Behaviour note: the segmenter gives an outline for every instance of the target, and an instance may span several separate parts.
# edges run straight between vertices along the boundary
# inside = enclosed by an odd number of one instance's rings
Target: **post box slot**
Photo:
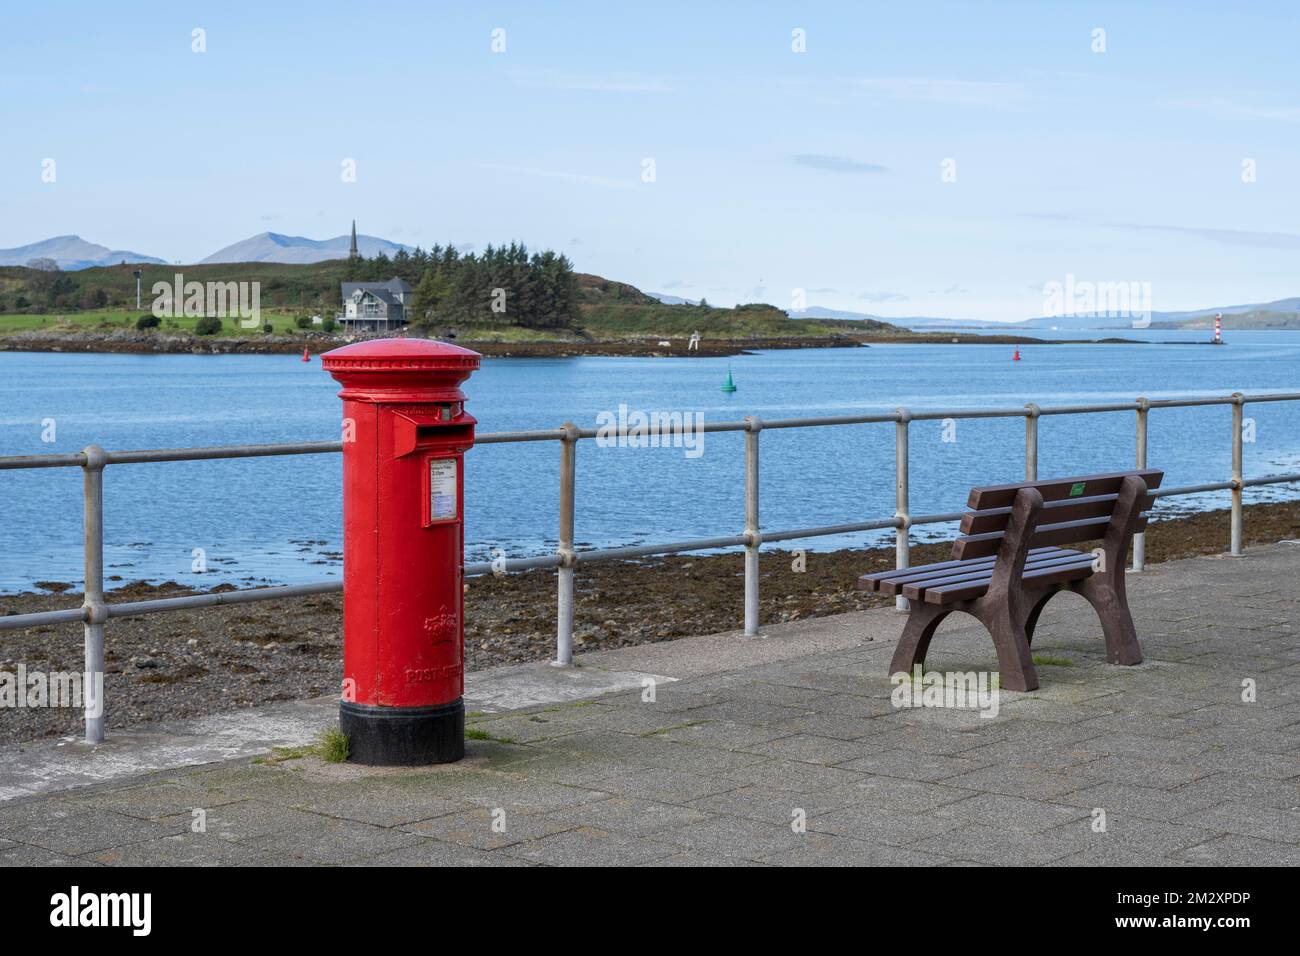
[[[456,443],[472,439],[473,421],[456,422],[443,420],[438,413],[399,413],[394,416],[394,457],[402,457],[420,449],[426,449],[435,444]]]

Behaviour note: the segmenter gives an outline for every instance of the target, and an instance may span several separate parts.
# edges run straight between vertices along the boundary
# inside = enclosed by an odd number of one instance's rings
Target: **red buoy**
[[[304,362],[310,362],[311,360],[309,356],[308,349],[307,347],[304,347],[302,358],[301,360]]]
[[[1016,348],[1013,357],[1013,361],[1020,361],[1021,357],[1018,348]]]

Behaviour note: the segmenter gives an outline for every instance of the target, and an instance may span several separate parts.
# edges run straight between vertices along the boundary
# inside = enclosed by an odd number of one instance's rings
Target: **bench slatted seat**
[[[859,587],[886,595],[901,595],[912,601],[907,623],[891,663],[891,674],[922,664],[938,623],[955,610],[974,615],[991,632],[998,656],[1002,689],[1031,691],[1039,685],[1029,648],[1040,613],[1051,597],[1063,590],[1073,590],[1089,601],[1101,619],[1109,662],[1130,665],[1142,659],[1125,592],[1124,571],[1132,536],[1144,529],[1164,472],[1152,468],[1132,471],[973,488],[950,561],[862,576]],[[1060,546],[1100,540],[1100,548],[1086,552]]]

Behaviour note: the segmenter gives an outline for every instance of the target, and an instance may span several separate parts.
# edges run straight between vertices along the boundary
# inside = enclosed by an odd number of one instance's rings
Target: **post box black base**
[[[421,707],[393,707],[366,705],[342,701],[340,705],[340,730],[349,738],[349,760],[368,765],[418,765],[455,762],[464,757],[464,709],[463,698],[449,704]]]

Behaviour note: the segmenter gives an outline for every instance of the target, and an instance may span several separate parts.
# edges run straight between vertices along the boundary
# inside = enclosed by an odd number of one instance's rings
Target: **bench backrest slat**
[[[972,489],[968,499],[968,507],[972,510],[984,510],[1011,506],[1017,493],[1021,488],[1032,487],[1038,490],[1046,503],[1061,500],[1117,494],[1124,478],[1131,474],[1142,478],[1150,491],[1158,488],[1164,472],[1154,469],[1139,469],[1131,471],[1111,473],[982,487]]]
[[[1086,518],[1110,516],[1113,512],[1118,497],[1117,494],[1045,502],[1042,523],[1058,523]],[[1009,506],[969,512],[963,516],[960,526],[961,533],[966,535],[981,534],[997,531],[1004,531],[1012,510]],[[1147,512],[1154,504],[1154,498],[1148,494],[1141,509]]]
[[[1036,489],[1043,499],[1043,507],[1028,543],[1032,547],[1057,546],[1104,539],[1113,521],[1118,519],[1115,514],[1124,480],[1131,475],[1141,478],[1149,491],[1141,500],[1133,533],[1140,533],[1147,524],[1146,512],[1153,507],[1155,499],[1149,492],[1159,487],[1164,473],[1156,468],[973,488],[968,499],[970,510],[961,520],[962,536],[953,543],[953,557],[960,561],[997,555],[1003,543],[1017,493],[1026,488]]]
[[[1030,543],[1035,547],[1075,544],[1103,538],[1110,524],[1110,516],[1037,526],[1030,538]],[[960,560],[997,555],[1004,536],[1003,531],[977,535],[965,536],[954,542],[954,556]],[[1147,525],[1147,517],[1143,516],[1134,528],[1134,533],[1141,533]]]

